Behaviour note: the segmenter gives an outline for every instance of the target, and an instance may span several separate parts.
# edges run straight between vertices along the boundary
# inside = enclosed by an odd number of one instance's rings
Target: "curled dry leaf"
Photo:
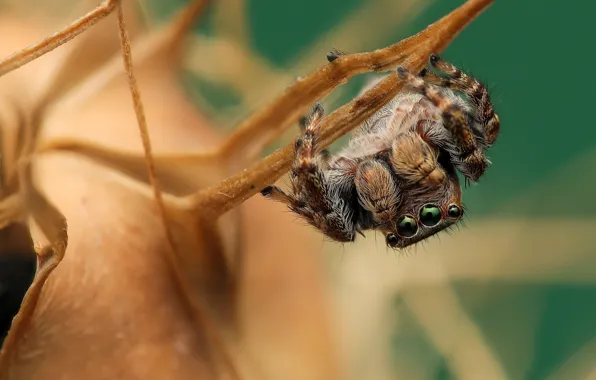
[[[182,94],[176,77],[182,38],[193,18],[201,12],[202,1],[192,4],[163,29],[141,33],[133,40],[131,53],[122,20],[134,20],[132,12],[124,17],[118,1],[107,1],[78,25],[78,31],[105,16],[118,22],[127,71],[122,69],[122,57],[109,48],[100,64],[76,71],[77,60],[68,58],[69,51],[83,55],[94,46],[76,42],[99,37],[99,29],[91,28],[70,43],[1,79],[22,85],[16,78],[19,72],[35,64],[63,77],[59,82],[47,79],[43,88],[22,105],[23,113],[23,135],[18,164],[11,167],[16,186],[0,203],[0,209],[12,211],[9,222],[28,221],[34,241],[45,242],[39,252],[39,270],[0,354],[0,379],[58,378],[95,379],[234,378],[339,379],[341,372],[321,262],[313,232],[298,225],[278,205],[249,198],[265,186],[277,180],[290,167],[291,145],[252,165],[265,147],[303,114],[309,106],[355,75],[369,71],[387,71],[400,64],[419,72],[432,52],[439,52],[492,0],[471,0],[420,33],[397,44],[373,52],[342,56],[292,85],[281,97],[249,118],[227,139],[219,136]],[[394,72],[381,83],[325,118],[322,148],[361,123],[388,102],[402,87]],[[0,63],[0,72],[5,73],[42,55],[68,39],[55,39]],[[13,194],[17,196],[14,208],[5,206]],[[141,126],[142,146],[134,124]],[[276,228],[275,236],[269,232],[272,222]],[[68,247],[66,251],[66,220],[68,224]],[[119,15],[106,15],[116,8]]]

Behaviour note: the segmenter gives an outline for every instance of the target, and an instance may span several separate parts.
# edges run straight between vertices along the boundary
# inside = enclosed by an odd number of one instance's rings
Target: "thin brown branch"
[[[171,248],[175,250],[175,243],[167,219],[167,213],[164,205],[160,188],[159,182],[155,173],[155,166],[152,153],[152,148],[144,110],[142,103],[140,94],[134,73],[130,43],[126,29],[122,5],[118,3],[118,28],[121,41],[122,54],[125,70],[127,74],[135,113],[139,129],[144,151],[149,179],[152,187],[155,199],[161,219],[162,219],[167,240]]]
[[[157,153],[153,155],[156,173],[160,183],[162,191],[167,194],[177,196],[189,195],[197,190],[214,184],[225,177],[219,156],[211,152],[193,154],[189,153]],[[111,147],[76,139],[61,138],[52,140],[35,151],[38,155],[50,152],[63,151],[79,154],[98,163],[103,166],[124,174],[128,177],[150,186],[150,179],[147,172],[147,166],[144,155],[134,152],[118,150]],[[202,173],[198,177],[197,173]]]
[[[151,143],[144,110],[139,89],[134,75],[131,48],[126,29],[122,5],[118,3],[118,28],[121,41],[122,55],[132,97],[135,112],[143,146],[149,179],[153,192],[169,247],[168,258],[170,268],[181,298],[185,303],[187,309],[195,320],[197,329],[205,329],[207,334],[218,348],[218,355],[234,380],[239,377],[219,335],[213,328],[206,314],[195,300],[191,299],[191,293],[188,282],[180,265],[177,246],[169,223],[167,211],[165,206],[156,172],[152,151]],[[215,356],[209,359],[214,360]]]
[[[121,0],[105,0],[102,4],[87,14],[62,29],[34,44],[7,57],[0,62],[0,77],[24,65],[49,52],[71,40],[110,14]]]
[[[121,59],[120,54],[120,44],[119,37],[112,33],[116,25],[117,20],[113,18],[96,25],[95,27],[87,31],[74,41],[70,42],[67,54],[61,59],[58,68],[52,76],[49,84],[45,88],[38,101],[38,107],[50,107],[71,90],[76,87],[94,73],[107,62],[114,57]],[[122,4],[126,13],[135,11],[135,2],[127,1]],[[133,37],[141,32],[137,23],[128,29],[129,37]],[[122,62],[118,61],[120,71]]]
[[[342,56],[292,86],[280,98],[245,122],[228,142],[223,152],[231,152],[251,140],[251,134],[259,134],[266,138],[266,128],[281,127],[299,116],[315,101],[352,75],[368,71],[380,71],[387,70],[401,63],[412,72],[419,72],[426,64],[431,53],[440,52],[476,17],[494,1],[492,0],[468,0],[465,4],[417,34],[387,48],[372,52]],[[237,206],[266,186],[274,182],[289,169],[293,153],[293,143],[278,150],[256,164],[210,188],[201,191],[187,199],[193,208],[200,208],[202,213],[216,217]],[[351,102],[335,111],[322,121],[322,130],[321,141],[317,148],[322,149],[363,122],[390,101],[402,89],[403,85],[394,71],[376,86]]]
[[[171,52],[178,58],[182,52],[183,44],[187,41],[187,37],[189,36],[196,21],[205,11],[211,0],[190,0],[190,4],[181,10],[169,23],[169,34],[171,37],[172,44],[170,46]]]
[[[214,25],[217,35],[229,40],[233,41],[243,49],[247,49],[249,45],[250,35],[250,29],[248,24],[249,18],[247,14],[247,4],[246,0],[218,0],[214,12]]]
[[[314,45],[303,51],[297,53],[290,69],[290,73],[297,73],[300,68],[309,67],[317,67],[320,63],[321,57],[328,53],[332,46],[348,52],[362,51],[368,47],[387,41],[387,36],[391,31],[395,31],[397,25],[401,29],[407,27],[429,4],[432,0],[374,0],[365,2],[357,9],[351,13],[345,21],[338,27],[319,37]],[[369,27],[374,24],[374,28]]]
[[[318,39],[314,46],[295,54],[290,68],[284,69],[276,68],[266,59],[239,42],[235,34],[233,38],[222,30],[217,37],[210,37],[195,35],[183,63],[184,67],[195,75],[219,82],[223,82],[235,89],[242,97],[242,104],[221,115],[216,115],[214,120],[223,125],[235,125],[246,118],[249,113],[267,104],[278,97],[282,90],[307,68],[317,67],[331,46],[336,46],[348,51],[362,51],[364,46],[375,46],[382,40],[386,39],[388,30],[394,30],[396,25],[404,26],[424,8],[430,0],[372,0],[364,4],[339,25]],[[336,105],[343,91],[335,91],[326,99],[325,104]],[[216,5],[216,15],[220,8],[225,8],[226,2],[218,1]],[[271,134],[270,139],[277,139],[283,130],[277,129],[277,134]],[[203,60],[203,56],[223,57],[219,59]],[[226,13],[226,17],[237,17],[235,11]],[[224,56],[227,64],[220,64]],[[260,154],[260,149],[254,149],[255,154]],[[375,28],[368,27],[374,23]]]

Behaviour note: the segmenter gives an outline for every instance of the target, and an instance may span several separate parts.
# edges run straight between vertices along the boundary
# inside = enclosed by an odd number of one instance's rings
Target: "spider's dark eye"
[[[462,211],[460,207],[454,204],[450,204],[448,208],[447,213],[450,218],[456,219],[462,216]]]
[[[399,218],[397,222],[397,232],[401,237],[409,238],[417,234],[418,226],[416,220],[412,217],[408,215],[404,215]]]
[[[394,234],[391,233],[386,236],[386,241],[387,245],[391,247],[395,247],[398,243],[399,242],[399,238]]]
[[[442,217],[440,208],[433,204],[425,204],[420,210],[419,218],[422,224],[427,227],[434,227],[440,222]]]

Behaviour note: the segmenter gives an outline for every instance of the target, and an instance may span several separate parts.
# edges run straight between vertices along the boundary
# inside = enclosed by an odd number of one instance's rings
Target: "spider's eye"
[[[419,218],[422,224],[427,227],[434,227],[440,222],[442,217],[440,208],[433,204],[425,204],[420,210]]]
[[[397,233],[401,236],[407,238],[413,237],[418,232],[418,226],[416,220],[412,217],[408,215],[404,215],[399,218],[397,222]]]
[[[462,209],[458,206],[454,204],[450,204],[448,208],[447,213],[450,218],[456,219],[462,216]]]
[[[399,242],[399,238],[394,234],[391,233],[386,236],[386,241],[387,245],[391,247],[395,247],[398,243]]]

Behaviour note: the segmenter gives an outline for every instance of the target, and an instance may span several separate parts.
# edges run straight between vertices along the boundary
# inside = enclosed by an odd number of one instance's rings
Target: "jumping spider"
[[[456,169],[469,181],[477,181],[491,164],[483,152],[495,142],[499,134],[500,122],[493,109],[487,89],[478,81],[436,55],[431,55],[430,65],[445,75],[440,77],[424,69],[417,77],[401,66],[397,70],[399,77],[406,82],[406,88],[375,115],[356,129],[347,147],[333,158],[325,149],[317,155],[316,148],[320,122],[325,110],[317,103],[303,122],[303,136],[296,141],[294,159],[290,175],[293,193],[287,194],[275,185],[261,190],[263,195],[283,203],[329,237],[340,242],[353,242],[356,234],[371,229],[383,231],[388,246],[395,248],[408,247],[457,223],[463,215],[461,200],[462,192]]]

